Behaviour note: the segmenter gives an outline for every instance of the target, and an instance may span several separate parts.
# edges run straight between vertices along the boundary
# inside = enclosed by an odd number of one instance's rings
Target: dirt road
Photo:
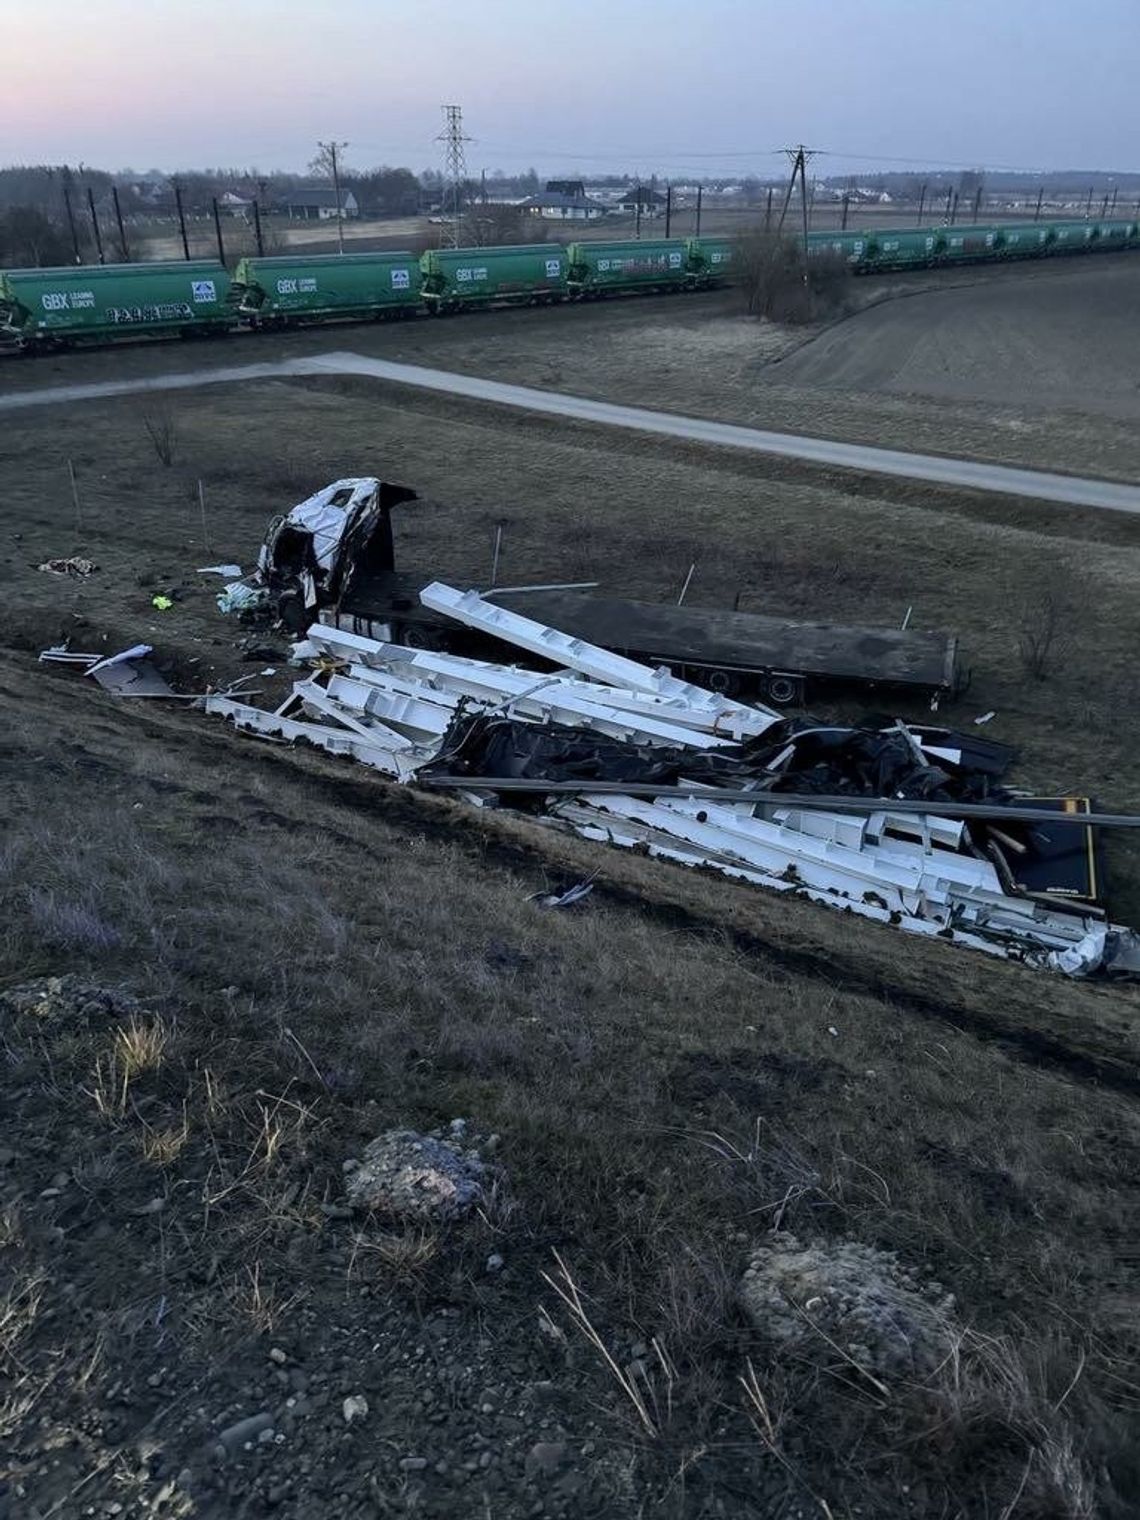
[[[307,375],[357,375],[431,391],[592,423],[793,459],[830,467],[918,480],[960,488],[1130,513],[1140,513],[1140,487],[1112,482],[918,454],[752,428],[637,408],[343,352],[272,364],[210,369],[149,378],[57,387],[0,399],[0,411],[15,411],[43,405],[98,400],[134,392],[194,388],[204,385]]]

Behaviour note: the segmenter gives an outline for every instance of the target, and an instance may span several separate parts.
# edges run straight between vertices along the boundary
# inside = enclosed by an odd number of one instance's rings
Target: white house
[[[573,195],[558,191],[543,191],[520,202],[520,209],[530,215],[552,220],[591,221],[605,216],[605,207],[584,195]]]
[[[291,219],[314,221],[333,220],[337,218],[337,193],[332,186],[293,190],[279,200],[276,209]],[[342,188],[340,192],[340,216],[350,220],[359,216],[359,206],[353,191]]]

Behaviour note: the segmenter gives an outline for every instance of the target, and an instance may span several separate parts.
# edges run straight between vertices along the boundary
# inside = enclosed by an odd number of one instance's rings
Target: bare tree
[[[161,464],[165,467],[171,467],[177,454],[178,438],[177,422],[173,412],[166,405],[142,412],[142,421],[144,429]]]
[[[1018,606],[1016,627],[1019,658],[1023,672],[1029,679],[1042,680],[1049,675],[1068,648],[1073,617],[1076,610],[1073,585],[1059,573],[1044,577],[1024,594]]]
[[[502,246],[546,241],[548,228],[541,222],[529,216],[518,205],[486,203],[469,207],[464,219],[464,235],[472,246]]]
[[[733,274],[749,315],[793,325],[819,321],[842,310],[847,298],[850,272],[842,255],[815,253],[808,262],[808,278],[805,284],[802,250],[797,238],[760,225],[747,230],[737,237],[733,255]]]

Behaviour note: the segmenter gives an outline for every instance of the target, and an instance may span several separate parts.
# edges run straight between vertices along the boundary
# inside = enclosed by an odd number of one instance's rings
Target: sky
[[[1140,0],[552,0],[158,0],[0,0],[5,66],[0,95],[0,163],[83,162],[97,167],[175,170],[207,165],[302,169],[319,139],[345,140],[348,166],[441,167],[442,103],[463,105],[468,172],[537,168],[543,174],[597,173],[773,175],[786,163],[779,150],[799,140],[822,153],[812,166],[819,175],[946,167],[1134,170],[1140,167]]]

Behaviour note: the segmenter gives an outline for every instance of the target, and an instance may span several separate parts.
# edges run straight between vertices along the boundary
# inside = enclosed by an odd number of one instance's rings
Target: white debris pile
[[[662,754],[698,768],[732,761],[766,734],[780,746],[784,716],[769,709],[736,701],[558,631],[469,593],[435,582],[420,593],[431,610],[561,667],[547,672],[369,639],[332,625],[314,624],[293,656],[311,667],[272,713],[221,694],[206,697],[206,709],[251,732],[288,741],[301,740],[354,759],[404,783],[452,758],[473,716],[502,718],[514,725],[595,736],[599,746],[628,746],[620,775],[658,784]],[[648,798],[592,789],[584,779],[579,790],[545,795],[543,817],[584,836],[728,875],[905,929],[1080,976],[1098,970],[1117,953],[1132,962],[1136,938],[1108,924],[1095,908],[1057,905],[1013,889],[992,858],[981,858],[960,821],[900,803],[855,816],[785,802],[758,780],[751,796],[683,795],[674,785]],[[921,744],[899,724],[920,765],[947,756],[933,743]],[[473,775],[461,795],[478,804],[494,800],[496,791]],[[768,769],[786,762],[796,745],[790,742]]]

